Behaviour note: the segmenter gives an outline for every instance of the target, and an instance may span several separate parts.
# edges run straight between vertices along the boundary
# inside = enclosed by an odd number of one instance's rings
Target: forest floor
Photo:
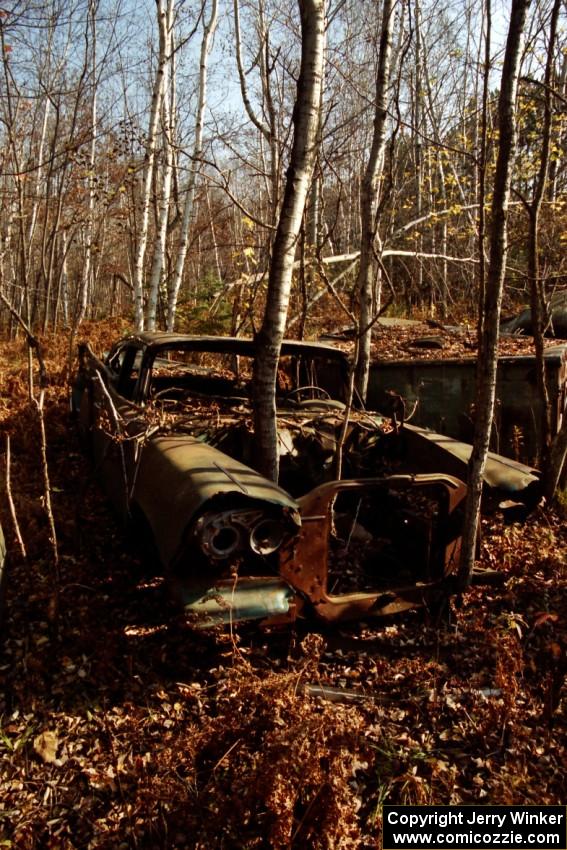
[[[57,566],[46,513],[38,410],[28,399],[25,345],[20,341],[0,343],[0,465],[3,482],[0,511],[9,551],[0,651],[0,848],[91,848],[368,848],[381,846],[381,803],[430,804],[564,804],[567,782],[565,664],[567,613],[565,586],[567,527],[552,510],[540,508],[522,525],[504,525],[497,516],[484,523],[481,564],[504,571],[508,579],[502,587],[472,588],[454,611],[452,626],[434,629],[415,613],[382,623],[367,622],[321,631],[303,626],[270,635],[254,628],[195,635],[168,608],[160,578],[145,576],[101,494],[69,421],[67,383],[68,341],[62,336],[43,340],[48,378],[44,408],[51,493],[58,548]],[[23,557],[16,540],[5,488],[7,435],[10,439],[10,487],[28,557]],[[120,323],[85,329],[100,349],[123,330]],[[318,698],[312,685],[339,689],[347,702]]]

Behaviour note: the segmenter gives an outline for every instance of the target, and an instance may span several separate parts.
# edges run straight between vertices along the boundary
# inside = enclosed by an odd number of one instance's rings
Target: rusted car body
[[[434,330],[421,320],[382,317],[377,321],[374,340],[379,342],[371,362],[366,403],[371,409],[387,412],[393,397],[402,399],[413,424],[467,443],[473,440],[477,361],[473,352],[475,344],[468,328],[433,323]],[[542,456],[543,440],[541,430],[543,404],[537,383],[537,372],[532,340],[516,346],[512,345],[524,333],[531,333],[531,313],[526,311],[517,318],[501,325],[501,350],[497,363],[496,398],[490,446],[495,452],[524,463],[535,463]],[[567,291],[552,298],[549,335],[557,340],[545,348],[545,370],[552,437],[559,433],[567,413]],[[350,344],[355,332],[352,326],[324,335],[321,339]]]
[[[404,398],[409,408],[415,410],[412,422],[464,441],[472,440],[474,424],[471,412],[474,408],[476,385],[476,360],[471,358],[434,358],[422,359],[418,356],[409,359],[373,361],[369,382],[368,400],[370,405],[382,410],[387,403],[389,392],[393,390]],[[540,455],[542,444],[540,429],[542,404],[537,387],[534,355],[499,356],[498,362],[495,417],[491,443],[495,450],[518,460],[531,461]],[[567,413],[567,343],[550,346],[545,352],[546,375],[550,408],[552,433],[557,434]]]
[[[342,352],[327,344],[290,341],[283,342],[276,391],[281,475],[278,486],[255,472],[250,392],[255,342],[243,339],[148,333],[121,339],[102,360],[83,344],[72,399],[84,440],[90,447],[108,494],[125,517],[139,517],[149,529],[173,594],[197,626],[252,618],[273,624],[312,614],[327,622],[393,612],[439,600],[456,568],[459,546],[467,447],[444,438],[443,447],[420,429],[397,428],[387,417],[360,409],[348,412],[343,401],[349,362]],[[498,498],[531,496],[538,481],[533,471],[518,465],[497,487]],[[335,460],[342,434],[342,476],[336,481]]]

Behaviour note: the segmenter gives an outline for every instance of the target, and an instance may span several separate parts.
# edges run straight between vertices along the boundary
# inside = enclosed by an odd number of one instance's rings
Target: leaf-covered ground
[[[147,575],[100,494],[68,420],[65,378],[69,341],[62,337],[43,340],[50,382],[46,392],[45,412],[52,497],[60,562],[54,565],[43,491],[38,413],[27,399],[25,348],[21,341],[1,344],[0,448],[2,480],[6,472],[6,434],[11,438],[10,486],[28,557],[24,560],[17,545],[3,485],[0,512],[10,551],[0,657],[0,847],[31,848],[363,848],[380,847],[380,803],[565,803],[566,774],[565,638],[567,630],[565,593],[566,527],[554,512],[540,510],[523,526],[486,524],[482,553],[484,565],[506,571],[504,587],[475,588],[464,597],[449,629],[433,630],[418,613],[384,623],[364,623],[323,632],[302,628],[270,635],[252,628],[203,636],[188,631],[168,606],[160,578]],[[102,348],[120,328],[86,329]],[[324,688],[333,696],[343,701],[319,698]]]

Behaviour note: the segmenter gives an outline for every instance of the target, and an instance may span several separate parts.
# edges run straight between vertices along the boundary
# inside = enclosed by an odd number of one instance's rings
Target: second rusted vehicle
[[[81,346],[79,371],[73,387],[73,405],[85,443],[89,444],[109,496],[125,517],[138,519],[149,529],[172,593],[197,626],[252,619],[274,624],[313,614],[326,622],[390,613],[442,600],[457,566],[465,486],[462,481],[470,447],[444,437],[396,423],[376,413],[344,407],[348,360],[340,350],[326,344],[291,341],[283,343],[277,381],[278,431],[281,475],[278,486],[255,472],[250,387],[255,349],[253,340],[147,333],[121,339],[102,360],[87,345]],[[493,455],[487,467],[495,499],[535,500],[539,483],[534,471]],[[336,462],[340,446],[342,474],[337,481]]]

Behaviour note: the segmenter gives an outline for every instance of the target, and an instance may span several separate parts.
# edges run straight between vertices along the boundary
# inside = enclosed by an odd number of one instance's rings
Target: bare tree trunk
[[[485,256],[486,238],[486,219],[485,212],[488,129],[489,87],[491,64],[490,54],[491,50],[492,24],[492,17],[491,0],[485,0],[486,23],[484,65],[480,138],[480,149],[477,166],[478,176],[478,186],[477,195],[479,208],[477,228],[479,260],[478,279],[479,304],[477,330],[479,340],[483,334],[485,316],[484,312],[486,284],[486,260]]]
[[[12,89],[12,79],[7,60],[9,54],[5,40],[2,20],[0,20],[0,44],[3,60],[4,93],[6,117],[5,126],[15,174],[21,174],[21,149],[17,142],[16,135],[16,107],[13,102]],[[21,180],[16,180],[17,202],[17,215],[19,231],[20,251],[20,277],[25,306],[25,320],[30,323],[30,308],[28,270],[25,227],[25,204],[23,184]]]
[[[567,451],[567,415],[564,414],[560,430],[551,443],[544,467],[544,495],[548,501],[552,501],[556,494],[557,490],[564,482],[566,469]],[[549,48],[546,69],[545,118],[545,130],[549,121],[549,132],[544,134],[544,144],[548,150],[545,158],[549,159],[549,148],[552,112],[552,94],[551,90],[553,61],[553,45],[555,33],[557,8],[560,4],[556,1],[553,8]],[[549,165],[548,196],[551,200],[555,198],[555,181],[557,174],[557,161],[555,156]],[[564,54],[559,83],[561,94],[565,92],[565,81],[567,77],[567,54]],[[542,162],[540,166],[540,175],[545,168],[542,156]],[[537,258],[537,244],[536,242],[535,251]]]
[[[273,70],[270,65],[270,55],[269,34],[265,23],[264,0],[259,0],[257,25],[259,34],[258,56],[256,61],[259,65],[262,91],[263,111],[267,118],[259,117],[252,106],[242,60],[242,44],[240,22],[240,9],[239,0],[233,0],[235,27],[235,49],[242,100],[248,117],[260,134],[260,147],[262,158],[264,157],[263,139],[267,142],[270,152],[269,167],[264,169],[270,209],[268,219],[271,225],[276,225],[280,195],[280,157],[277,133],[276,116],[270,85],[270,75]]]
[[[359,298],[359,342],[355,376],[356,387],[361,398],[366,399],[370,364],[371,326],[374,309],[380,310],[380,304],[374,305],[373,288],[375,270],[374,253],[378,224],[377,220],[379,185],[382,174],[386,140],[387,104],[392,48],[392,36],[394,16],[394,0],[384,0],[382,12],[382,21],[376,85],[374,125],[372,145],[361,188],[361,226],[360,259],[358,282]]]
[[[94,215],[96,180],[95,169],[96,155],[97,117],[97,97],[96,74],[97,51],[96,46],[96,14],[98,2],[91,0],[89,4],[89,18],[91,23],[92,37],[91,49],[92,69],[92,89],[90,122],[92,134],[89,153],[88,186],[87,218],[85,228],[85,255],[80,286],[79,305],[76,326],[78,327],[84,319],[87,307],[89,294],[89,287],[92,279]]]
[[[495,396],[500,315],[507,254],[507,220],[512,166],[516,145],[516,100],[522,38],[530,0],[512,0],[511,14],[503,67],[498,109],[499,142],[491,214],[490,247],[484,314],[483,333],[479,341],[479,356],[477,377],[475,433],[469,467],[468,492],[458,582],[461,590],[469,585],[474,564],[484,468],[488,451],[493,418]]]
[[[215,227],[214,218],[212,211],[210,200],[210,195],[207,182],[205,185],[205,199],[211,235],[217,280],[219,284],[222,282],[222,274],[218,244]]]
[[[43,332],[46,333],[50,320],[54,319],[56,311],[55,304],[51,305],[54,287],[58,237],[64,215],[65,204],[72,166],[72,156],[65,155],[62,165],[57,174],[55,213],[52,220],[49,235],[47,228],[49,221],[46,208],[44,231],[44,246],[42,261],[42,270],[45,287],[45,300],[43,320]],[[94,22],[96,14],[96,4],[89,7],[89,14],[85,23],[85,44],[84,55],[74,96],[67,136],[67,145],[72,148],[73,140],[82,116],[83,99],[82,97],[89,74],[90,59],[89,40],[89,34]],[[58,133],[53,133],[53,154],[59,140]],[[50,165],[50,176],[54,175],[55,156]],[[61,110],[63,104],[59,103],[57,113]]]
[[[38,210],[43,178],[43,162],[45,142],[49,117],[51,109],[51,100],[46,96],[45,101],[40,139],[37,156],[38,164],[36,171],[32,207],[29,224],[27,246],[28,257],[27,264],[29,268],[31,262],[31,253],[34,235],[36,226]]]
[[[264,106],[264,110],[267,116],[269,132],[271,188],[271,214],[270,223],[275,225],[280,202],[280,153],[278,143],[277,123],[270,81],[270,76],[273,70],[270,54],[269,30],[266,25],[264,11],[264,1],[260,0],[259,7],[259,18],[260,34],[262,46],[260,52],[260,69]]]
[[[255,401],[254,420],[259,470],[274,481],[278,479],[278,460],[275,393],[278,362],[286,324],[295,252],[315,160],[322,78],[325,8],[325,0],[299,0],[302,40],[301,63],[294,114],[294,136],[283,201],[274,244],[269,276],[266,309],[261,329],[257,336],[257,349],[254,372]]]
[[[557,198],[557,180],[559,172],[558,162],[560,162],[559,158],[553,157],[549,165],[549,174],[547,199],[551,202],[555,202]],[[554,86],[556,91],[564,100],[567,93],[567,52],[564,51],[560,71],[557,78],[554,82]],[[565,129],[565,123],[563,120],[559,127],[557,135],[557,148],[564,151]]]
[[[164,157],[164,166],[160,197],[159,196],[157,229],[148,292],[146,315],[146,326],[149,331],[155,331],[159,289],[162,278],[165,261],[167,232],[168,228],[173,170],[173,125],[172,80],[174,72],[173,49],[173,5],[168,8],[168,15],[166,37],[166,47],[167,61],[164,67],[164,72],[162,106],[162,134]]]
[[[167,61],[168,25],[172,12],[173,0],[157,0],[159,36],[159,56],[152,96],[144,162],[140,209],[141,207],[137,236],[137,246],[133,280],[135,322],[138,330],[144,330],[144,266],[148,235],[151,190],[153,178],[160,110],[163,95]]]
[[[539,244],[540,212],[548,181],[551,140],[553,97],[551,87],[553,79],[554,55],[557,38],[557,28],[560,9],[562,4],[561,0],[555,0],[551,14],[548,50],[545,73],[544,108],[540,161],[531,204],[527,204],[529,220],[528,241],[528,271],[530,282],[531,308],[536,368],[536,379],[538,392],[542,407],[540,420],[541,438],[541,464],[544,469],[548,459],[551,437],[551,405],[547,387],[544,351],[544,336],[546,320],[545,290],[540,271]]]
[[[415,14],[415,54],[414,129],[415,183],[415,215],[418,220],[422,217],[423,211],[423,156],[422,81],[422,46],[421,23],[421,9],[420,0],[415,0],[414,10]],[[416,287],[419,306],[422,307],[423,301],[423,263],[418,258],[415,273]],[[416,257],[423,252],[423,239],[421,228],[417,227],[415,237],[415,245]]]
[[[168,300],[167,329],[171,332],[174,328],[178,297],[181,286],[190,236],[190,226],[194,209],[197,176],[199,171],[203,145],[203,122],[207,93],[207,68],[209,52],[217,21],[217,0],[212,0],[209,19],[204,25],[200,56],[199,93],[197,110],[195,122],[195,136],[189,176],[186,192],[181,227],[180,243],[176,259],[175,269]]]
[[[67,252],[68,252],[67,237],[66,231],[63,229],[61,236],[61,288],[63,320],[66,329],[69,325],[69,306],[68,283]]]

